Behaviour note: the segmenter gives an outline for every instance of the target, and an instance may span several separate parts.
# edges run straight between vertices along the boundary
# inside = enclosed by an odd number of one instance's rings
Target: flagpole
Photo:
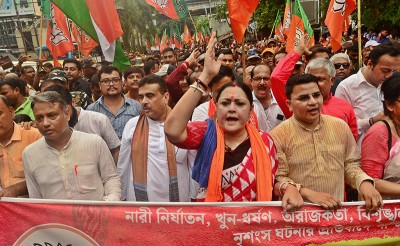
[[[190,18],[192,21],[196,34],[194,35],[197,35],[197,29],[193,19],[190,13],[190,11],[188,11]]]
[[[361,67],[363,66],[362,59],[362,45],[361,26],[361,0],[358,0],[357,7],[358,11],[358,51],[359,55],[358,59],[359,67]]]
[[[271,32],[268,39],[270,39],[272,35],[272,33],[273,33],[277,23],[277,20],[280,14],[280,11],[279,8],[275,19],[273,25]]]
[[[271,32],[268,39],[270,39],[272,35],[273,31],[274,33],[275,25],[273,25]]]
[[[246,75],[247,77],[246,68],[246,57],[247,55],[244,48],[245,47],[245,43],[244,41],[245,37],[243,35],[243,38],[241,42],[242,46],[242,69],[243,73],[242,73],[243,75],[242,76],[245,81]],[[250,87],[251,89],[251,85],[247,85]]]
[[[41,61],[42,57],[42,53],[43,39],[43,13],[41,13],[40,22],[40,26],[39,28],[40,32],[39,49],[39,57],[38,59],[39,61],[37,65],[37,69],[39,72],[39,65]],[[47,28],[49,28],[48,26]]]

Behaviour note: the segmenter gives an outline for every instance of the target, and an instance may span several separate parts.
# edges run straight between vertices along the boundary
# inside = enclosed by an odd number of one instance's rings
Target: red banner
[[[25,199],[10,199],[10,201],[25,201],[23,202],[0,202],[0,231],[1,245],[32,245],[36,246],[75,245],[254,245],[303,245],[342,242],[336,245],[375,245],[391,242],[398,246],[400,241],[400,218],[400,201],[386,201],[384,208],[374,214],[366,213],[363,203],[344,203],[341,209],[334,211],[327,211],[313,205],[306,205],[299,211],[288,213],[282,212],[279,202],[259,203],[207,203],[203,204],[183,203],[139,203],[117,202],[113,203],[99,202],[63,201],[41,201]]]

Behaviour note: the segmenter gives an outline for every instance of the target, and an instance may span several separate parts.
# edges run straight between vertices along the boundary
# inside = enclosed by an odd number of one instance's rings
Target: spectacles
[[[261,82],[263,80],[265,82],[267,82],[271,79],[268,77],[255,77],[251,79],[256,82]]]
[[[340,68],[342,65],[344,69],[348,69],[350,65],[349,63],[335,63],[334,65],[335,69],[340,69]]]
[[[106,85],[110,85],[112,82],[112,84],[116,84],[120,82],[122,80],[119,78],[114,78],[110,79],[106,79],[99,82],[101,82]]]

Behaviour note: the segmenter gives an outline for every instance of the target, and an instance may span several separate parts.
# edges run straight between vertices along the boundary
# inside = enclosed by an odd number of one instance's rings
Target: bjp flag
[[[286,47],[286,51],[289,52],[294,49],[294,47],[298,45],[301,37],[306,34],[310,35],[311,41],[308,46],[310,46],[314,45],[314,36],[312,28],[304,11],[299,1],[300,0],[295,0],[295,1],[291,23],[288,35]]]
[[[250,19],[253,13],[256,9],[258,5],[259,0],[227,0],[227,2],[232,31],[236,40],[240,43],[242,41]]]
[[[341,47],[342,36],[342,32],[346,30],[346,25],[350,14],[355,10],[356,6],[356,0],[337,1],[339,0],[331,0],[326,16],[325,23],[329,30],[331,37],[330,41],[332,48],[333,52],[338,51]]]
[[[72,42],[67,25],[67,21],[66,17],[62,11],[58,7],[51,3],[51,18],[48,22],[46,44],[48,48],[52,53],[54,65],[56,66],[60,66],[57,57],[64,56],[68,52],[74,50],[75,48]]]
[[[187,44],[191,42],[192,38],[191,34],[190,33],[189,29],[187,25],[185,25],[183,35],[183,42]]]
[[[80,50],[85,58],[89,56],[91,51],[97,46],[98,46],[98,43],[95,41],[88,35],[78,26],[76,26],[73,22],[72,27],[72,35],[73,35],[76,42],[77,42],[80,49]]]
[[[291,6],[291,0],[286,0],[284,16],[283,25],[282,30],[283,34],[287,36],[289,32],[291,22],[292,12],[291,14],[291,9],[290,4]]]

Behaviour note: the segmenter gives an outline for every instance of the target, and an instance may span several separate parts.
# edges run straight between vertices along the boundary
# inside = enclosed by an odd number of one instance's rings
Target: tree
[[[145,44],[144,40],[146,39],[150,41],[159,31],[154,23],[157,15],[156,11],[144,1],[138,0],[117,0],[116,3],[118,7],[119,5],[118,11],[121,24],[124,33],[122,36],[123,44],[123,48],[128,51],[138,50],[143,52],[145,49]]]
[[[369,1],[364,0],[361,4],[362,20],[362,25],[370,29],[374,29],[378,30],[382,28],[392,29],[393,28],[399,28],[400,16],[400,1],[396,0],[384,0],[386,1],[378,0],[367,0]],[[357,19],[354,13],[354,19]]]

